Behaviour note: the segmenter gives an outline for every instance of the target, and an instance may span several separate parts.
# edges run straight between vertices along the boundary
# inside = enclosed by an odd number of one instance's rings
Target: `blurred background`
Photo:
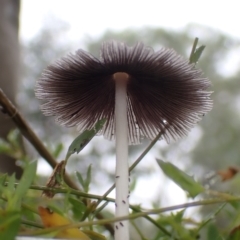
[[[238,5],[237,1],[232,0],[219,2],[203,0],[199,2],[190,0],[174,1],[149,0],[145,1],[125,0],[119,1],[103,0],[99,1],[63,0],[43,0],[39,1],[25,0],[0,0],[0,86],[11,100],[18,106],[23,115],[40,138],[51,151],[62,149],[58,161],[65,156],[69,144],[78,134],[75,128],[68,129],[57,125],[52,118],[43,116],[39,109],[40,103],[35,97],[34,92],[35,83],[44,68],[56,59],[80,48],[88,51],[97,56],[101,45],[104,40],[115,39],[124,41],[131,45],[137,42],[141,41],[157,50],[163,47],[175,49],[179,53],[188,59],[195,36],[200,39],[200,45],[207,45],[197,65],[212,82],[214,108],[183,140],[169,144],[159,141],[156,145],[131,174],[131,184],[132,192],[130,200],[131,204],[140,204],[144,207],[161,206],[167,206],[188,201],[184,192],[173,183],[164,177],[154,158],[158,158],[171,162],[205,184],[210,185],[214,189],[239,193],[240,177],[237,176],[229,182],[223,182],[218,179],[209,182],[209,176],[213,176],[218,170],[225,169],[231,166],[239,167],[240,159],[240,83],[239,79],[240,71],[240,38]],[[68,165],[68,172],[73,175],[76,169],[84,175],[89,165],[92,164],[92,182],[90,192],[100,195],[104,193],[114,181],[115,160],[114,155],[114,144],[98,136],[78,155],[74,155]],[[0,159],[0,171],[10,173],[17,172],[17,177],[21,176],[21,166],[20,159],[1,154]],[[25,147],[34,159],[39,158],[38,174],[47,178],[51,173],[51,167],[26,143]],[[14,126],[5,115],[0,114],[0,136],[4,139]],[[130,146],[130,152],[129,163],[133,162],[150,142],[146,139],[140,146]],[[218,222],[219,226],[225,226],[227,219],[219,217]],[[196,219],[210,210],[205,209],[200,211]]]

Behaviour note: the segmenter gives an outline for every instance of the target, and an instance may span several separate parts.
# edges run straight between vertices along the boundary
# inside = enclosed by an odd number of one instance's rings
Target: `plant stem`
[[[34,234],[32,231],[32,235],[38,235],[45,233],[45,234],[55,230],[63,230],[69,228],[78,227],[78,228],[91,226],[94,225],[103,225],[103,224],[116,222],[126,220],[126,219],[131,220],[150,215],[160,214],[165,212],[172,211],[180,209],[185,209],[190,207],[203,206],[215,204],[218,204],[230,202],[239,202],[240,198],[240,197],[234,197],[236,198],[226,200],[222,199],[209,199],[196,201],[177,205],[163,208],[155,209],[151,209],[144,212],[135,213],[130,215],[120,217],[116,218],[106,219],[103,220],[86,222],[76,223],[54,227],[49,228],[42,230],[38,230],[34,231]],[[126,239],[121,239],[124,240]]]
[[[115,73],[114,76],[116,89],[115,94],[115,121],[116,151],[116,201],[115,216],[118,217],[125,216],[129,214],[129,204],[128,200],[129,188],[128,157],[128,133],[127,110],[127,90],[126,92],[128,76],[126,73]],[[115,222],[115,240],[129,240],[129,232],[128,221],[124,221],[120,222]]]

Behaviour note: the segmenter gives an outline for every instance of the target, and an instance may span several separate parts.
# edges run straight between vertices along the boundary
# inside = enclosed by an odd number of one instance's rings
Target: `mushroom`
[[[124,42],[110,41],[102,44],[99,59],[80,49],[74,54],[70,54],[47,67],[42,76],[37,82],[35,92],[37,98],[45,101],[40,108],[46,116],[55,116],[57,122],[68,127],[77,126],[80,131],[92,128],[99,119],[107,119],[101,132],[105,138],[116,141],[116,217],[127,215],[129,210],[128,199],[128,144],[140,144],[142,138],[154,139],[160,131],[163,138],[168,142],[175,140],[186,135],[195,124],[212,108],[211,93],[207,89],[211,85],[209,80],[202,76],[202,71],[196,68],[172,49],[163,49],[156,51],[140,42],[132,47],[127,46]],[[115,224],[115,240],[129,240],[128,221],[124,221]]]

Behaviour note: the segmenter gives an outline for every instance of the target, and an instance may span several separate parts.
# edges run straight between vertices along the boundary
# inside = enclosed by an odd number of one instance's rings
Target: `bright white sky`
[[[179,30],[190,23],[197,23],[213,27],[240,39],[240,16],[239,12],[240,6],[240,1],[236,0],[201,0],[199,1],[191,0],[117,0],[62,0],[22,0],[20,31],[21,39],[29,39],[37,33],[46,22],[47,16],[51,15],[68,23],[70,26],[69,38],[73,40],[80,40],[87,36],[95,37],[100,35],[107,30],[122,30],[129,27],[140,28],[146,26],[162,27]],[[144,198],[153,194],[153,190],[149,187],[149,182],[140,186],[139,193],[139,199],[143,188],[145,193]],[[176,194],[175,203],[184,202],[184,196],[181,194]],[[159,178],[155,176],[155,185],[159,182]],[[163,183],[158,186],[161,189]],[[173,192],[179,191],[179,187]]]
[[[203,0],[199,1],[191,0],[124,0],[117,1],[113,0],[43,0],[39,1],[27,0],[22,0],[21,23],[21,27],[20,34],[23,39],[29,38],[37,32],[45,22],[46,16],[50,14],[69,23],[71,27],[70,32],[72,38],[80,40],[87,35],[94,37],[102,33],[108,29],[120,30],[129,27],[135,27],[139,28],[146,26],[166,27],[174,29],[179,29],[190,23],[198,23],[210,26],[240,38],[240,14],[239,16],[240,2],[237,0]]]

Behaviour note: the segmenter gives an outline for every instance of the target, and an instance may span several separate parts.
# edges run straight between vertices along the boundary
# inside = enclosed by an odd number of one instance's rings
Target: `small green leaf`
[[[58,157],[62,151],[63,149],[63,144],[61,143],[59,143],[55,148],[53,152],[53,154],[54,158],[58,158]]]
[[[15,194],[18,196],[23,197],[30,186],[31,185],[36,173],[37,165],[37,161],[31,161],[26,167],[19,183],[16,190]]]
[[[205,217],[203,222],[202,222],[198,228],[198,232],[200,232],[201,228],[202,229],[208,224],[215,219],[216,219],[216,217],[226,205],[226,203],[223,204],[219,207],[216,209],[214,209],[214,212]]]
[[[234,201],[230,201],[229,204],[237,211],[239,211],[240,207],[240,202]]]
[[[85,186],[85,183],[83,178],[81,174],[77,171],[76,174],[77,177],[79,182],[83,188],[84,190]]]
[[[16,182],[15,174],[12,175],[7,178],[7,184],[6,188],[3,188],[3,194],[6,199],[7,197],[8,202],[8,206],[7,210],[11,210],[9,209],[13,210],[11,211],[15,210],[15,206],[14,205],[12,206],[11,202],[13,198],[13,196],[15,192],[15,180]]]
[[[75,219],[81,219],[83,215],[83,214],[86,210],[86,206],[83,202],[78,199],[71,197],[69,197],[68,201],[71,203],[72,207],[72,211]]]
[[[13,152],[12,151],[11,147],[9,143],[2,139],[0,139],[0,153],[3,153],[9,155]]]
[[[76,171],[76,175],[78,179],[78,180],[82,187],[85,193],[86,191],[86,194],[89,190],[89,186],[91,181],[91,166],[90,164],[87,171],[87,175],[85,180],[82,176],[81,173],[77,172]]]
[[[50,202],[47,206],[50,210],[54,212],[60,214],[58,215],[64,216],[64,211],[62,207],[57,206],[55,202]]]
[[[7,176],[9,175],[5,174],[1,174],[3,175],[0,175],[0,193],[1,195],[3,190],[4,191],[6,180],[7,182]]]
[[[207,240],[214,240],[212,239],[217,240],[221,240],[223,239],[220,234],[219,230],[217,229],[216,225],[212,224],[209,224],[208,228],[207,229]]]
[[[37,163],[35,160],[27,165],[24,171],[20,181],[18,185],[12,198],[13,199],[9,199],[9,206],[14,209],[20,209],[20,204],[23,197],[24,197],[30,186],[31,185],[36,173]]]
[[[135,190],[137,183],[137,181],[136,177],[129,177],[130,181],[130,185],[129,186],[130,192],[133,192]]]
[[[196,64],[199,60],[201,56],[203,51],[204,51],[205,47],[206,46],[201,45],[203,46],[201,46],[198,48],[197,48],[192,57],[190,60],[190,63],[195,63]]]
[[[7,138],[9,142],[9,144],[10,142],[12,146],[18,149],[20,146],[20,135],[21,137],[19,130],[17,129],[13,129],[15,130],[10,131],[7,137]]]
[[[185,209],[183,210],[178,211],[175,215],[172,216],[174,216],[174,220],[179,223],[181,223],[185,212]]]
[[[18,212],[11,212],[1,211],[0,214],[0,239],[14,240],[16,235],[17,235],[20,225],[20,213]]]
[[[77,153],[79,153],[101,129],[103,126],[106,120],[105,119],[101,119],[95,124],[94,128],[90,130],[86,130],[82,133],[76,138],[74,140],[69,147],[68,152],[67,152],[65,160],[67,161],[70,156],[76,152]]]
[[[85,181],[85,185],[86,187],[85,192],[88,192],[89,191],[89,187],[91,182],[91,173],[92,167],[91,169],[91,164],[90,164],[87,171],[87,176]]]
[[[205,48],[205,46],[199,46],[201,47],[197,48],[198,41],[198,38],[195,38],[191,52],[189,59],[189,63],[192,64],[192,63],[196,64],[200,58],[202,53]]]
[[[191,177],[181,170],[172,164],[171,163],[162,161],[157,159],[157,162],[161,168],[164,173],[180,187],[184,190],[188,192],[191,197],[193,198],[197,195],[201,193],[205,190],[203,186],[197,182]]]

